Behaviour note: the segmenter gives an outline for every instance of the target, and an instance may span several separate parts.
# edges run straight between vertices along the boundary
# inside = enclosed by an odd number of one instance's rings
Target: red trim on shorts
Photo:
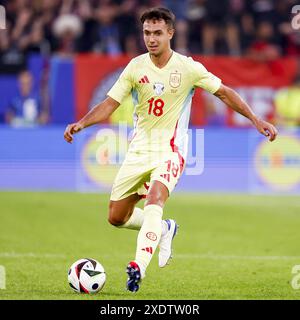
[[[144,186],[148,192],[150,186],[148,185],[147,184],[145,181]]]
[[[178,122],[178,120],[177,120],[173,136],[170,141],[170,145],[172,149],[172,151],[178,154],[180,165],[180,173],[182,173],[184,166],[185,161],[183,157],[182,156],[179,151],[178,146],[175,145],[175,140],[177,132]]]
[[[150,186],[146,183],[148,182],[146,182],[143,184],[145,188],[147,191],[148,192]],[[145,199],[147,196],[147,194],[144,194],[140,195],[142,199]]]

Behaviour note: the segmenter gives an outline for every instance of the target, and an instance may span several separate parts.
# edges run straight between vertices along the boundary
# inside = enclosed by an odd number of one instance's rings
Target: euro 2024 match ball
[[[80,259],[73,263],[70,268],[68,272],[68,281],[70,286],[75,292],[82,293],[96,293],[100,291],[103,287],[106,281],[106,274],[103,266],[99,262],[94,259],[88,258],[83,258],[85,259]]]

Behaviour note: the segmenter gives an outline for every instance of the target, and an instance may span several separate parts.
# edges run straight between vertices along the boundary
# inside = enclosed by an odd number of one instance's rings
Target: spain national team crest
[[[156,82],[155,84],[154,82],[153,88],[156,95],[159,96],[163,94],[164,89],[164,85],[165,84],[161,83]]]
[[[181,74],[179,73],[171,73],[170,76],[169,82],[170,86],[174,88],[178,88],[180,86],[181,82]]]

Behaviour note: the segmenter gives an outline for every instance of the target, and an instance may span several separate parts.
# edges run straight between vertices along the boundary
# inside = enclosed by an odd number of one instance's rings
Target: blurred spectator
[[[252,16],[253,16],[256,23],[263,21],[272,21],[272,20],[274,16],[274,3],[277,1],[271,0],[247,0],[246,2],[247,8],[246,6],[247,12],[251,12]]]
[[[277,44],[274,38],[274,31],[273,26],[270,22],[266,21],[261,21],[257,27],[256,38],[250,46],[248,50],[248,55],[252,58],[259,61],[264,62],[270,61],[274,60],[279,57],[281,53],[280,48]]]
[[[13,126],[30,126],[38,124],[45,124],[48,119],[48,114],[42,109],[39,96],[33,89],[33,79],[31,73],[27,71],[22,71],[18,77],[19,87],[19,91],[13,99],[8,107],[5,115],[5,119],[7,123]]]
[[[187,8],[187,1],[180,1],[164,0],[162,4],[166,7],[168,8],[175,14],[176,18],[176,23],[175,27],[176,31],[175,34],[174,45],[175,51],[176,51],[182,54],[188,54],[188,25],[186,16]]]
[[[240,18],[240,45],[242,53],[245,54],[253,42],[255,38],[255,29],[254,18],[248,13],[244,13]]]
[[[94,51],[108,54],[112,55],[116,55],[122,53],[120,42],[120,34],[117,22],[116,24],[117,6],[110,1],[104,1],[99,3],[100,4],[95,13],[96,20],[97,22],[94,29],[94,40],[95,42],[94,47]]]
[[[277,29],[280,36],[281,42],[283,49],[283,53],[290,56],[296,56],[300,57],[300,37],[299,30],[292,29],[292,24],[291,22],[294,16],[291,12],[291,8],[292,6],[285,2],[283,2],[277,5]]]
[[[231,6],[229,0],[221,0],[217,1],[205,1],[205,9],[206,13],[203,26],[202,33],[203,49],[203,53],[207,55],[218,54],[222,54],[239,55],[240,53],[239,32],[237,24],[235,23],[233,15],[231,13]]]
[[[50,54],[50,46],[49,42],[45,39],[45,35],[41,19],[38,19],[33,23],[31,32],[28,36],[28,40],[27,46],[25,50],[26,54],[34,53],[38,53],[47,56]]]
[[[12,42],[10,35],[11,24],[8,21],[6,24],[6,30],[0,30],[0,72],[5,73],[16,73],[25,67],[25,56],[23,52],[17,47],[15,43]]]
[[[274,101],[276,113],[276,120],[277,124],[286,127],[296,127],[296,126],[300,127],[300,75],[299,72],[293,83],[290,87],[283,89],[279,90],[275,97]]]
[[[35,7],[36,13],[37,17],[38,16],[42,23],[42,28],[44,33],[45,39],[45,40],[49,45],[51,52],[56,50],[57,48],[57,41],[53,33],[53,24],[56,18],[59,16],[60,12],[59,10],[60,0],[42,0],[35,3],[39,4]]]
[[[57,53],[66,56],[71,55],[76,52],[76,41],[80,35],[82,31],[82,23],[79,17],[75,15],[71,14],[63,14],[57,18],[54,22],[53,28],[53,32],[58,41]]]
[[[203,27],[204,19],[206,12],[204,5],[205,0],[190,0],[187,4],[186,19],[187,17],[188,28],[189,32],[188,37],[188,48],[189,52],[194,53],[200,53],[202,49],[201,43],[202,45],[201,31]]]
[[[82,28],[83,30],[80,37],[78,39],[77,44],[77,48],[78,52],[85,52],[92,51],[94,43],[93,31],[95,23],[96,23],[93,16],[93,9],[91,3],[91,1],[87,0],[83,0],[78,2],[77,12],[82,21]]]
[[[295,56],[300,57],[300,34],[299,30],[292,30],[286,34],[286,36],[285,40],[286,40],[284,48],[284,52],[289,56]]]
[[[120,5],[117,11],[118,13],[116,18],[116,22],[118,26],[120,41],[121,51],[129,55],[134,56],[138,55],[139,53],[138,37],[140,36],[139,27],[138,29],[139,24],[139,20],[136,14],[136,9],[138,6],[138,1],[134,0],[124,0],[126,1],[121,1]]]

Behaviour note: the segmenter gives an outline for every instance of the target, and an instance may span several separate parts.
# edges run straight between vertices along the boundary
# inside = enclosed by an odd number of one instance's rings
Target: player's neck
[[[167,65],[168,61],[169,61],[173,54],[173,51],[170,47],[169,49],[165,51],[160,55],[156,56],[157,55],[150,54],[151,61],[155,64],[156,67],[161,68],[162,68]]]

